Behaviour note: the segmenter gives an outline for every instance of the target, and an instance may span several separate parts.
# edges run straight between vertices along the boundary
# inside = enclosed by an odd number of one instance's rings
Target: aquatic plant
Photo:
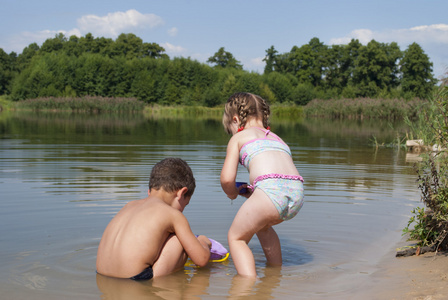
[[[419,246],[431,246],[437,249],[448,249],[448,157],[447,153],[448,145],[448,85],[441,85],[421,114],[421,118],[419,123],[422,127],[414,129],[420,134],[425,133],[424,140],[431,145],[436,145],[432,152],[422,154],[423,160],[416,168],[418,176],[418,185],[421,192],[421,200],[425,206],[425,208],[418,207],[411,212],[414,214],[409,221],[407,227],[403,230],[404,234],[409,234],[410,239],[417,240]]]

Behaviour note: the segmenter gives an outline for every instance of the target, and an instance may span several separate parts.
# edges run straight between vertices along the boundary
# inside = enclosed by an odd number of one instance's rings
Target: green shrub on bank
[[[407,227],[402,231],[410,235],[410,239],[417,240],[420,246],[431,246],[443,249],[447,249],[448,243],[448,157],[447,153],[448,145],[448,86],[444,85],[439,88],[420,115],[420,119],[418,123],[420,128],[414,128],[417,138],[424,139],[427,145],[433,145],[435,151],[428,152],[422,155],[423,161],[416,167],[417,169],[419,188],[421,192],[421,199],[425,208],[418,207],[412,211],[414,215],[409,221]],[[417,136],[423,133],[427,136]]]

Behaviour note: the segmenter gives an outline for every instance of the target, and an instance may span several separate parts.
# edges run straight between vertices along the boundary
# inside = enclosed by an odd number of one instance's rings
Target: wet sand
[[[354,299],[378,299],[399,300],[404,299],[421,300],[448,299],[448,251],[438,252],[428,252],[418,256],[400,257],[396,258],[394,250],[379,263],[377,271],[370,275],[368,283],[360,287],[353,293]]]

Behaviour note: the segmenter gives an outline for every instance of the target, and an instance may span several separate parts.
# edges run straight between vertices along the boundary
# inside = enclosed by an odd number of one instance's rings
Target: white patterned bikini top
[[[250,162],[252,158],[261,153],[267,151],[279,151],[284,152],[291,155],[290,147],[284,143],[278,136],[268,130],[257,127],[261,131],[265,132],[265,138],[254,139],[249,141],[242,146],[239,153],[240,164],[248,168]],[[267,138],[267,137],[270,134],[277,139],[276,140]]]

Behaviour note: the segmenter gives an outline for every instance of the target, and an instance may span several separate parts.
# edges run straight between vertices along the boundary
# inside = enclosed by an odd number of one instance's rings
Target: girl
[[[221,174],[221,187],[230,199],[235,199],[239,194],[240,190],[246,186],[236,187],[235,182],[239,162],[248,169],[250,183],[247,194],[242,195],[248,198],[238,211],[228,233],[229,248],[238,274],[245,276],[256,277],[255,261],[248,244],[255,233],[257,235],[269,265],[282,266],[282,257],[280,243],[278,236],[272,226],[290,219],[296,215],[303,205],[303,179],[294,165],[289,147],[284,143],[282,139],[270,131],[268,125],[270,110],[265,100],[256,95],[248,93],[236,93],[229,98],[226,104],[223,119],[223,124],[226,131],[233,135],[228,143],[226,156]]]

